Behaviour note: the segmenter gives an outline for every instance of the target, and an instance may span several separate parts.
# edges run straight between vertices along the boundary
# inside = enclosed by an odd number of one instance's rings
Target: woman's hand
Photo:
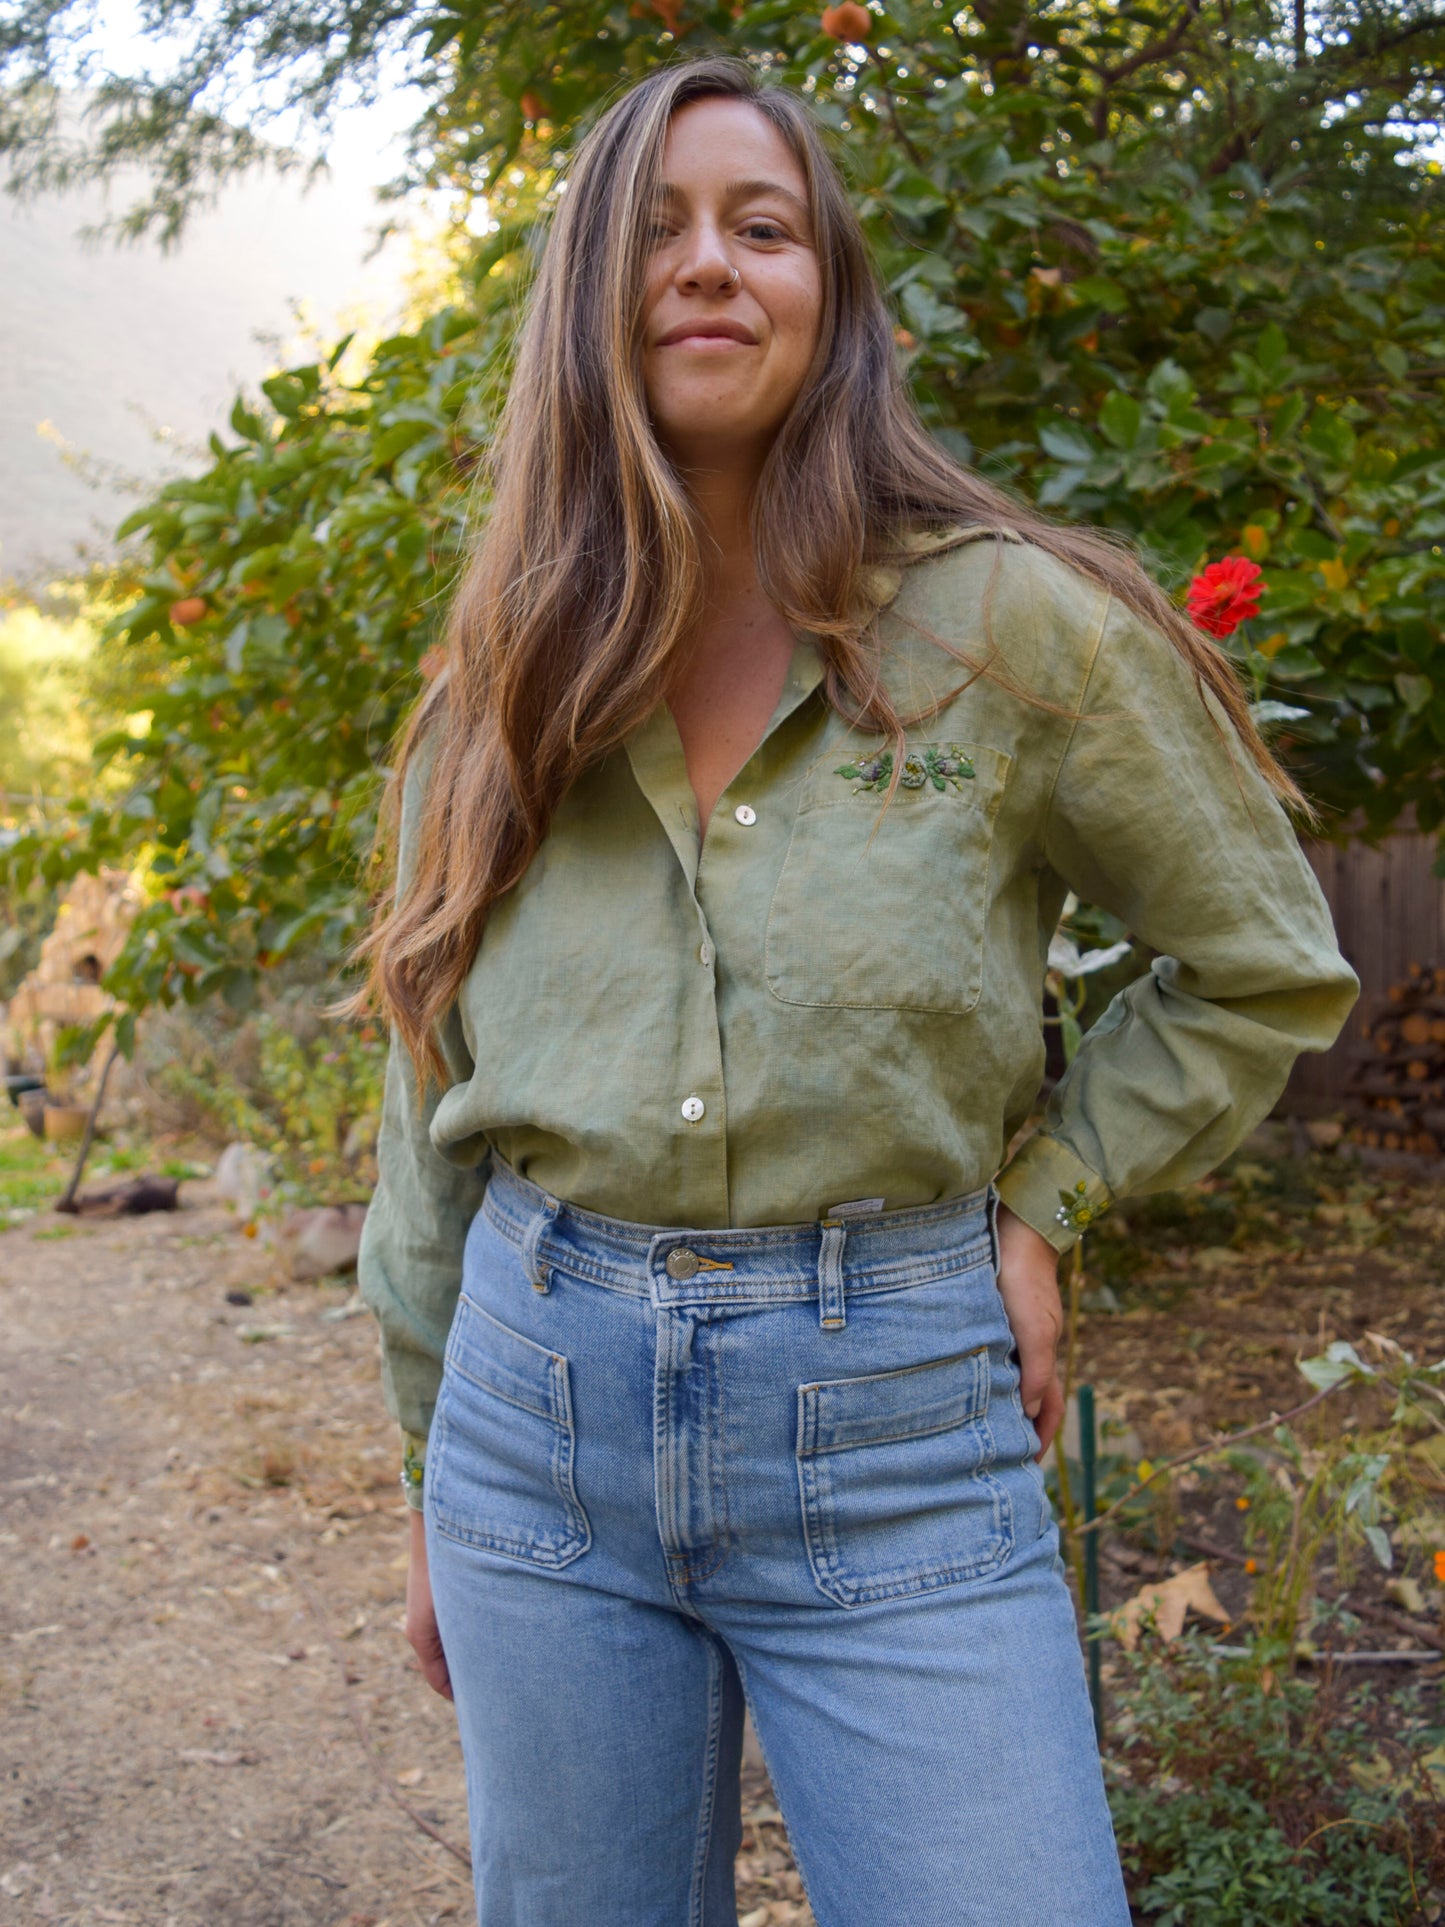
[[[438,1630],[430,1585],[424,1529],[424,1514],[418,1509],[411,1509],[409,1523],[409,1564],[406,1591],[405,1633],[418,1658],[422,1674],[432,1689],[447,1699],[453,1698],[448,1669]]]
[[[997,1217],[999,1253],[998,1286],[1020,1356],[1022,1404],[1042,1441],[1038,1459],[1042,1461],[1063,1418],[1064,1400],[1057,1369],[1057,1350],[1065,1319],[1057,1277],[1058,1254],[1048,1240],[999,1202]]]

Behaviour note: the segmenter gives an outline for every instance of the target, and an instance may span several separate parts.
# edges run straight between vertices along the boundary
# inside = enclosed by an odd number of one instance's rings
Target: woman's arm
[[[1338,951],[1328,907],[1285,813],[1212,697],[1202,700],[1188,666],[1168,639],[1114,598],[1108,605],[1075,722],[1057,771],[1043,837],[1046,862],[1082,899],[1109,909],[1159,954],[1146,974],[1122,991],[1090,1031],[1050,1098],[1042,1126],[1021,1148],[997,1180],[1002,1201],[1062,1253],[1114,1198],[1185,1184],[1215,1167],[1272,1108],[1300,1051],[1326,1049],[1335,1040],[1358,993],[1358,979]]]
[[[422,1464],[442,1370],[442,1359],[459,1291],[466,1234],[486,1188],[487,1164],[464,1168],[450,1162],[435,1149],[429,1129],[443,1093],[433,1084],[420,1111],[415,1103],[415,1072],[409,1054],[393,1032],[386,1073],[377,1150],[378,1182],[365,1220],[358,1259],[358,1287],[379,1325],[383,1397],[403,1433],[403,1489],[412,1507],[422,1506]],[[408,772],[403,794],[397,856],[398,894],[406,887],[427,773],[426,760],[419,756]],[[467,1082],[474,1069],[455,1004],[438,1034],[452,1082]]]

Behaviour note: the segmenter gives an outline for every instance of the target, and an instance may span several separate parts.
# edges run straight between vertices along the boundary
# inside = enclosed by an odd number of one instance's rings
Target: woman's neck
[[[706,575],[705,608],[709,617],[726,610],[735,602],[748,599],[756,589],[756,573],[750,526],[750,509],[757,478],[755,472],[732,467],[700,467],[683,473],[705,537],[703,558]]]

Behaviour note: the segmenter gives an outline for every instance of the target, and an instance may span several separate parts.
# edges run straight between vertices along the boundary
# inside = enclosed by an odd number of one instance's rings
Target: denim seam
[[[717,1785],[717,1761],[719,1748],[722,1710],[722,1662],[713,1638],[701,1635],[706,1638],[709,1666],[708,1709],[708,1729],[704,1760],[704,1782],[699,1809],[697,1837],[689,1894],[689,1927],[705,1927],[706,1873],[714,1822]]]

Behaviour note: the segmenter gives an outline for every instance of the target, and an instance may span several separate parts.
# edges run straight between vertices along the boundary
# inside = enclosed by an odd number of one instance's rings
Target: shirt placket
[[[704,839],[677,726],[665,701],[627,738],[626,747],[634,777],[669,841],[685,879],[693,926],[675,933],[675,941],[689,945],[692,961],[682,977],[683,1041],[666,1101],[674,1107],[675,1129],[681,1132],[686,1194],[707,1198],[716,1223],[731,1223],[726,1081],[718,1000],[717,949],[706,909],[710,887],[725,882],[728,867],[748,860],[748,843],[768,802],[761,765],[764,751],[775,732],[818,687],[825,671],[816,649],[803,635],[798,637],[781,697],[752,756],[717,800]]]

